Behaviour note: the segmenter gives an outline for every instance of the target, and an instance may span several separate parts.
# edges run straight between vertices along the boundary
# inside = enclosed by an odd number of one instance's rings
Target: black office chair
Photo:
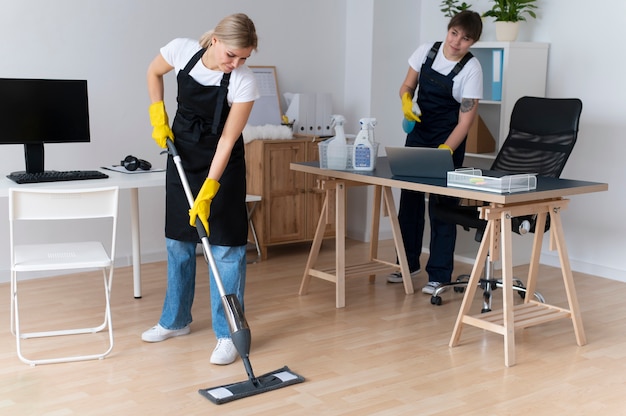
[[[577,139],[579,120],[582,109],[582,102],[578,99],[541,98],[537,97],[521,97],[516,103],[511,113],[510,130],[490,169],[494,171],[510,173],[535,173],[539,176],[559,178]],[[487,222],[478,218],[478,207],[465,205],[453,206],[438,204],[437,216],[443,220],[460,224],[465,230],[476,229],[475,240],[481,242]],[[480,285],[483,290],[483,312],[491,311],[491,294],[494,289],[502,286],[501,280],[493,279],[493,264],[488,254],[483,276],[480,280]],[[469,280],[469,275],[460,275],[457,281],[442,285],[433,292],[430,303],[441,306],[442,300],[440,294],[448,288],[453,287],[455,292],[463,292]],[[511,219],[513,231],[519,234],[535,233],[535,216],[523,216]],[[513,287],[524,299],[527,289],[520,280],[514,278]],[[535,292],[535,296],[538,301],[545,302],[541,294]],[[545,232],[549,229],[549,215],[546,220]]]

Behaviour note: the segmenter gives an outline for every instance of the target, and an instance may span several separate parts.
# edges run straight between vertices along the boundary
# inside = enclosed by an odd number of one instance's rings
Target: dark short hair
[[[480,15],[476,12],[469,10],[463,10],[452,17],[448,25],[448,30],[454,27],[460,27],[465,33],[466,31],[467,36],[474,40],[475,42],[479,40],[482,33],[482,20]]]

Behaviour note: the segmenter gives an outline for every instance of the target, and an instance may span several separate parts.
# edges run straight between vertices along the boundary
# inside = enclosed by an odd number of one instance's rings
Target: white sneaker
[[[442,283],[438,282],[428,282],[422,289],[422,293],[432,295],[435,291],[436,289],[442,285]]]
[[[220,338],[217,340],[217,344],[211,356],[210,361],[212,364],[221,365],[225,365],[233,363],[237,359],[238,353],[234,344],[230,338]]]
[[[142,340],[146,342],[160,342],[172,337],[175,337],[190,334],[190,329],[189,325],[177,330],[170,330],[163,327],[159,324],[142,333]]]
[[[392,283],[403,283],[403,280],[402,275],[400,271],[397,271],[392,273],[387,276],[387,282]],[[421,269],[417,269],[417,270],[411,272],[409,276],[414,277],[419,273],[420,273]]]

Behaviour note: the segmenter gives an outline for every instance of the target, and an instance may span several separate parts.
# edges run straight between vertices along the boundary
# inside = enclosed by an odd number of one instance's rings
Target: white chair
[[[113,332],[111,322],[110,295],[114,266],[119,189],[115,187],[84,189],[34,188],[9,189],[10,251],[11,273],[11,330],[16,339],[18,357],[24,362],[31,365],[97,359],[101,359],[110,353],[113,347]],[[57,274],[70,270],[78,285],[90,276],[89,269],[101,269],[104,281],[104,321],[95,327],[47,330],[23,333],[21,327],[18,299],[18,273],[53,272]],[[26,339],[65,335],[94,334],[108,328],[108,341],[104,352],[85,355],[72,355],[62,357],[29,359],[22,354],[22,342]],[[52,326],[46,319],[46,309],[22,311],[28,319],[29,327]],[[64,242],[69,239],[63,232],[48,232],[56,227],[70,227],[74,230],[83,230],[87,237],[80,241]],[[63,306],[62,298],[57,304]],[[81,235],[74,231],[70,235]],[[77,349],[72,342],[73,351]],[[69,299],[73,293],[67,293]],[[73,314],[82,314],[78,310]],[[50,277],[42,280],[54,279]]]

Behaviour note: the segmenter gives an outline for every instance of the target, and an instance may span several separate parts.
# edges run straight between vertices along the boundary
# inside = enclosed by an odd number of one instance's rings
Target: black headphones
[[[120,162],[122,166],[123,166],[129,171],[134,171],[138,169],[145,170],[150,170],[152,166],[150,162],[136,157],[131,155],[127,155],[125,159]]]

